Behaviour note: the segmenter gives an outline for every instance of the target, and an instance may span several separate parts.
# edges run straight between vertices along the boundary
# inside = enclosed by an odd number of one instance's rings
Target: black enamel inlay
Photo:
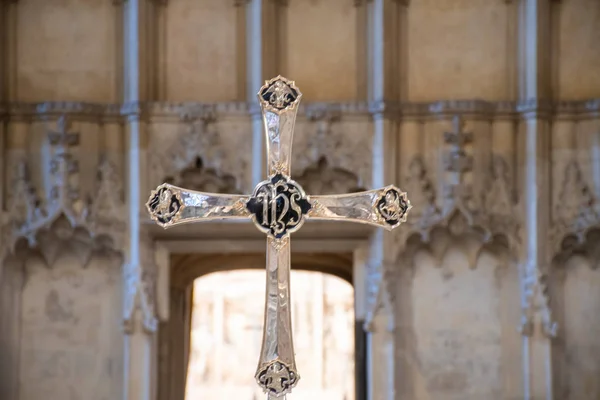
[[[387,224],[394,226],[401,222],[408,209],[408,203],[402,194],[397,190],[393,188],[389,188],[376,204],[377,209]]]
[[[289,390],[296,382],[297,378],[295,373],[286,366],[279,362],[275,362],[259,373],[258,380],[263,387],[269,392],[275,394],[280,394]]]
[[[304,215],[310,210],[311,206],[299,185],[280,174],[276,174],[270,180],[259,185],[255,190],[253,195],[246,204],[247,208],[255,217],[256,223],[262,227],[264,231],[276,238],[283,237],[297,226],[299,225]]]
[[[271,106],[279,110],[283,110],[289,106],[298,98],[298,91],[283,81],[279,80],[273,82],[267,87],[262,89],[260,93],[260,97]]]
[[[166,187],[161,187],[148,203],[149,208],[152,213],[161,224],[166,224],[173,220],[178,213],[181,207],[180,201],[174,193]],[[167,200],[161,202],[162,199],[167,191],[172,194],[171,195],[168,200],[168,207],[165,203]]]

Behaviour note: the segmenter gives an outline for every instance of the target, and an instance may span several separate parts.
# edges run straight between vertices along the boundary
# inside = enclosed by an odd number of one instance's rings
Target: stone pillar
[[[15,100],[16,94],[16,81],[15,76],[16,42],[15,38],[17,30],[17,16],[18,6],[17,1],[4,1],[0,3],[0,101],[4,101]]]
[[[373,120],[372,163],[372,187],[380,187],[393,183],[398,184],[396,166],[398,148],[397,137],[398,125],[395,119],[390,118],[388,105],[403,100],[406,92],[404,60],[406,61],[403,31],[406,27],[406,12],[407,2],[398,0],[374,0],[366,2],[356,2],[357,6],[366,8],[367,20],[365,33],[367,48],[367,95]],[[367,270],[366,283],[367,287],[367,341],[367,398],[371,400],[392,399],[396,397],[395,360],[395,340],[396,310],[395,303],[396,281],[393,277],[398,267],[395,263],[393,235],[378,229],[373,235],[367,250],[366,260]]]
[[[124,360],[124,400],[151,400],[155,391],[155,382],[152,378],[154,365],[156,361],[156,349],[154,337],[156,332],[157,322],[155,315],[156,268],[152,244],[147,242],[143,243],[140,222],[140,218],[143,211],[141,204],[143,200],[140,191],[140,130],[141,125],[138,114],[128,117],[128,174],[129,178],[128,193],[129,233],[130,238],[126,264],[124,266],[124,317],[125,337]]]
[[[252,162],[251,187],[264,179],[264,174],[265,157],[262,119],[259,104],[256,96],[260,88],[263,84],[263,42],[262,23],[264,11],[263,10],[263,4],[264,0],[250,0],[246,7],[246,74],[247,88],[246,93],[247,101],[251,106],[252,130],[253,134],[252,139],[252,150],[253,158]]]
[[[214,379],[211,383],[216,385],[223,380],[226,374],[226,364],[223,358],[223,341],[225,330],[225,301],[224,296],[221,290],[216,290],[212,292],[213,298],[212,327],[212,332],[214,332],[214,337],[222,339],[214,345],[214,354],[211,360],[211,378]],[[216,282],[219,286],[217,287],[225,287],[225,286]]]
[[[287,0],[247,0],[246,11],[246,78],[247,83],[246,98],[251,107],[250,111],[252,118],[253,142],[252,152],[253,156],[251,188],[265,178],[266,157],[262,117],[259,104],[257,98],[257,94],[266,79],[270,79],[280,75],[286,75],[286,66],[284,50],[287,20],[286,16],[287,8]],[[286,76],[286,78],[293,80],[294,77]]]
[[[3,214],[10,206],[9,201],[8,188],[17,175],[17,163],[27,158],[27,134],[28,122],[23,119],[8,125],[5,119],[5,113],[9,111],[3,107],[16,99],[16,41],[18,5],[16,1],[0,1],[0,237],[4,237]],[[19,390],[20,370],[19,366],[21,337],[21,300],[23,288],[25,281],[24,268],[25,260],[21,257],[9,256],[8,240],[0,241],[0,352],[2,356],[0,362],[0,398],[8,400],[18,400]]]
[[[310,301],[310,305],[312,306],[312,333],[314,346],[313,349],[313,360],[319,360],[318,364],[313,366],[315,375],[317,380],[317,387],[324,388],[326,387],[324,361],[325,353],[323,339],[325,322],[324,324],[324,304],[325,298],[324,281],[325,277],[319,277],[319,279],[314,282],[314,286],[310,289],[312,290]]]
[[[7,161],[6,148],[8,137],[7,126],[4,122],[4,113],[9,110],[4,110],[4,105],[15,99],[15,92],[16,84],[14,62],[16,55],[16,41],[14,38],[16,34],[17,12],[17,2],[0,2],[0,161],[0,193],[0,213],[5,209],[7,199],[5,192],[5,187],[9,182],[7,179],[10,173],[7,166],[6,159]],[[2,246],[0,243],[0,256],[2,253]]]
[[[547,242],[547,233],[549,228],[550,208],[549,178],[548,123],[532,112],[527,114],[525,139],[527,155],[524,168],[525,184],[523,195],[523,203],[525,207],[525,228],[524,259],[522,264],[523,322],[522,330],[523,342],[524,398],[528,400],[553,399],[552,360],[552,344],[551,340],[555,333],[547,296],[547,287],[545,282],[549,266]]]
[[[594,193],[597,199],[600,199],[600,121],[597,122],[595,121],[596,128],[592,131],[590,139],[591,165],[592,176],[594,185]]]
[[[150,58],[145,50],[148,43],[148,34],[147,25],[151,4],[145,0],[129,0],[122,3],[124,24],[123,45],[124,54],[123,89],[124,113],[126,117],[126,138],[128,182],[127,201],[129,244],[124,267],[124,325],[125,329],[124,352],[124,400],[152,400],[156,395],[154,373],[156,358],[156,342],[154,337],[157,325],[155,305],[156,268],[153,244],[146,239],[141,229],[141,217],[144,210],[143,205],[148,194],[142,192],[145,146],[145,126],[142,116],[141,101],[146,100],[150,90],[147,80],[150,71],[155,71],[147,65]]]
[[[18,5],[16,1],[0,1],[0,237],[4,237],[3,214],[10,207],[8,189],[18,175],[17,162],[27,159],[28,121],[22,119],[6,124],[5,113],[9,111],[3,107],[16,99],[16,42]],[[22,292],[25,280],[24,269],[25,260],[19,256],[9,256],[8,240],[0,242],[0,352],[3,356],[0,362],[0,398],[8,400],[17,400],[19,393],[19,369],[21,334],[20,329]]]
[[[6,38],[7,34],[5,26],[6,26],[6,16],[8,4],[0,3],[0,161],[0,188],[0,216],[4,210],[4,190],[5,182],[4,163],[5,157],[4,153],[5,145],[5,122],[4,120],[6,111],[4,103],[7,101],[6,94],[7,74],[6,69],[7,69]],[[0,281],[1,283],[2,267],[2,259],[0,258]],[[2,235],[2,220],[0,217],[0,235]],[[0,244],[0,255],[3,259],[3,249]]]
[[[19,369],[21,336],[21,315],[22,311],[21,302],[23,287],[25,283],[24,265],[25,263],[23,257],[5,257],[0,254],[0,294],[0,352],[4,355],[0,361],[0,397],[4,400],[18,400],[19,388]]]
[[[367,283],[367,270],[366,259],[367,253],[364,248],[359,248],[354,252],[353,263],[353,275],[355,318],[355,386],[356,400],[367,400],[368,396],[368,384],[367,380],[368,376],[368,335],[365,328],[367,315],[367,306],[369,294]]]
[[[519,6],[519,42],[522,46],[519,50],[519,92],[523,107],[524,129],[523,202],[525,215],[523,248],[521,264],[523,314],[522,318],[523,382],[523,398],[527,400],[553,399],[552,339],[555,334],[556,327],[552,319],[546,283],[550,262],[550,252],[548,246],[548,235],[551,203],[550,182],[550,143],[549,114],[545,107],[552,98],[551,75],[551,42],[552,0],[522,0]]]
[[[4,120],[2,101],[4,101],[0,98],[0,235],[3,235],[2,228],[3,221],[1,216],[5,210],[5,205],[7,201],[4,194],[5,192],[5,187],[8,183],[5,170],[6,157],[6,124]],[[0,281],[1,277],[2,262],[1,258],[3,254],[3,245],[0,245]],[[2,55],[0,52],[0,58]]]
[[[287,66],[287,60],[285,48],[287,41],[287,10],[288,0],[261,0],[261,7],[262,23],[260,26],[260,30],[262,38],[262,47],[261,52],[263,77],[270,79],[278,75],[286,75],[288,71]],[[295,78],[286,76],[286,78],[293,80]],[[257,0],[251,0],[253,4]]]

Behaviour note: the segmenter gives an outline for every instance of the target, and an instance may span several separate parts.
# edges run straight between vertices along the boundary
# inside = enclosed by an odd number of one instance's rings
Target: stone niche
[[[487,100],[505,100],[510,98],[510,71],[505,60],[509,51],[508,30],[512,25],[508,22],[514,18],[510,13],[510,7],[503,1],[471,0],[420,0],[410,3],[408,10],[408,93],[411,101],[431,101],[453,99],[483,98]]]
[[[31,400],[35,399],[110,400],[119,398],[122,394],[123,370],[123,336],[120,328],[122,296],[120,264],[100,257],[94,257],[85,268],[73,252],[69,251],[60,255],[50,267],[38,257],[30,256],[26,264],[26,281],[23,288],[21,310],[21,338],[19,393],[19,400]]]
[[[280,50],[288,64],[283,66],[284,74],[295,81],[300,88],[306,101],[349,101],[358,99],[358,88],[356,77],[358,73],[357,64],[357,39],[359,32],[357,9],[351,0],[312,0],[308,1],[290,1],[286,7],[287,29],[285,33],[286,42],[282,45]]]
[[[236,18],[236,10],[231,1],[191,0],[177,0],[169,3],[168,7],[164,9],[165,15],[165,32],[164,37],[165,51],[162,75],[165,80],[164,84],[165,90],[164,99],[171,101],[225,101],[240,100],[238,92],[238,84],[246,84],[236,80],[237,56],[238,45],[244,44],[244,36],[240,34]]]
[[[419,252],[416,257],[410,299],[412,306],[412,321],[407,321],[414,341],[398,353],[398,361],[410,375],[412,391],[406,398],[422,400],[431,399],[457,400],[462,399],[488,399],[511,398],[519,388],[512,376],[518,376],[520,355],[519,348],[519,336],[515,328],[518,324],[519,286],[516,265],[508,265],[492,254],[484,251],[473,268],[469,268],[464,252],[452,247],[443,258],[439,267],[429,254]]]
[[[600,47],[598,43],[600,39],[600,2],[593,0],[571,0],[567,2],[555,2],[555,6],[560,10],[558,21],[558,42],[554,48],[558,50],[558,73],[557,96],[564,100],[580,100],[599,97],[600,91],[600,76],[597,72],[600,64]]]
[[[81,101],[112,102],[118,100],[119,94],[116,84],[117,70],[117,47],[118,31],[115,27],[115,17],[116,9],[111,1],[99,0],[63,0],[50,2],[42,0],[19,0],[15,34],[17,59],[15,63],[17,74],[16,85],[16,100],[37,102],[46,101]]]
[[[600,313],[600,271],[592,268],[588,260],[582,257],[573,257],[564,265],[562,289],[557,295],[562,297],[563,311],[563,330],[560,335],[564,344],[564,359],[562,381],[563,387],[561,393],[556,394],[558,398],[566,400],[583,400],[600,398],[600,383],[598,379],[600,375],[600,342],[597,338],[600,334],[600,322],[597,317]]]

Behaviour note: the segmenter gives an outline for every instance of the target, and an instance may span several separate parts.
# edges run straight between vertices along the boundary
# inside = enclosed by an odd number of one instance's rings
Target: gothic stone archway
[[[158,246],[165,251],[165,265],[159,265],[163,276],[168,276],[168,285],[163,285],[163,304],[158,307],[167,310],[168,318],[159,325],[157,377],[158,385],[158,400],[183,400],[185,396],[185,383],[190,339],[189,335],[192,307],[192,285],[195,279],[212,272],[245,269],[265,269],[264,237],[250,224],[236,224],[234,231],[229,224],[200,224],[180,227],[176,237],[173,232],[150,228]],[[369,240],[371,228],[361,226],[348,230],[348,225],[326,224],[311,222],[306,225],[303,230],[295,234],[292,247],[292,269],[322,272],[336,276],[352,283],[354,268],[354,251]],[[366,394],[366,336],[363,329],[364,321],[358,319],[355,323],[355,354],[356,400],[363,400]]]

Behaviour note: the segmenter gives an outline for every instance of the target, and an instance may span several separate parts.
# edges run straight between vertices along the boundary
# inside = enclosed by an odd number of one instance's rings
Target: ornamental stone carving
[[[435,190],[431,181],[428,177],[424,159],[421,155],[416,155],[409,164],[408,171],[404,181],[405,182],[406,192],[410,194],[412,200],[413,208],[411,218],[407,219],[407,224],[411,226],[411,230],[418,232],[422,237],[424,241],[428,241],[431,227],[441,220],[441,212],[436,204],[436,195]]]
[[[449,132],[444,132],[444,141],[447,147],[444,157],[444,169],[448,176],[444,183],[443,204],[442,212],[447,222],[454,222],[458,221],[455,217],[459,216],[466,221],[469,226],[474,226],[479,208],[474,196],[472,184],[466,180],[466,175],[472,173],[473,161],[472,155],[467,152],[466,145],[473,141],[473,133],[464,131],[464,122],[460,115],[455,115],[453,119],[453,130]],[[451,230],[457,227],[457,225],[449,225]],[[463,233],[459,230],[452,233]]]
[[[100,166],[97,192],[87,197],[80,195],[79,178],[79,164],[73,150],[79,145],[79,133],[70,132],[67,118],[63,115],[57,120],[57,129],[48,130],[47,137],[49,164],[43,169],[48,172],[45,177],[46,188],[44,197],[38,195],[44,190],[37,190],[30,178],[28,161],[24,158],[17,159],[8,169],[14,171],[11,188],[8,194],[8,209],[3,221],[4,229],[5,245],[9,251],[14,252],[16,244],[21,240],[26,240],[30,247],[38,247],[47,264],[52,265],[58,255],[52,248],[49,241],[66,241],[77,246],[76,252],[80,257],[84,266],[88,264],[93,253],[101,249],[113,248],[113,244],[123,244],[121,238],[124,233],[124,220],[121,182],[113,166],[108,165],[108,160],[103,161]],[[112,239],[110,244],[104,241],[108,236]]]
[[[215,193],[234,193],[239,192],[239,190],[235,177],[231,175],[217,172],[213,169],[205,168],[202,157],[197,157],[194,164],[180,171],[176,178],[171,179],[167,179],[167,182],[181,187],[185,187],[194,190]]]
[[[99,237],[103,235],[114,239],[113,248],[117,248],[122,249],[124,242],[124,236],[126,229],[124,195],[123,186],[121,176],[115,164],[114,164],[107,155],[103,156],[98,169],[98,179],[96,192],[89,202],[89,212],[87,216],[87,226],[93,236]]]
[[[44,218],[44,211],[41,207],[41,202],[30,179],[27,161],[22,159],[10,168],[14,171],[11,187],[14,189],[8,193],[9,197],[9,203],[7,212],[5,216],[5,227],[9,230],[11,235],[16,234],[25,238],[32,244],[35,242],[35,236],[25,227],[35,225],[37,220],[38,221]]]
[[[553,223],[551,236],[553,245],[552,252],[558,252],[564,257],[579,249],[585,244],[586,238],[591,229],[600,228],[600,202],[596,199],[590,186],[586,181],[579,164],[576,160],[572,160],[565,166],[563,179],[560,185],[557,201],[553,208]]]
[[[125,263],[124,268],[124,303],[123,328],[126,333],[130,334],[136,331],[140,327],[145,331],[151,333],[156,331],[158,324],[158,320],[156,317],[156,293],[157,287],[158,267],[155,259],[154,246],[151,239],[146,235],[142,235],[140,242],[140,264]]]
[[[532,273],[525,273],[528,275],[523,278],[523,291],[524,303],[519,331],[523,336],[533,336],[538,328],[542,334],[548,338],[552,338],[556,337],[558,330],[558,325],[554,320],[550,303],[550,298],[548,284],[547,282],[548,278],[537,266],[526,269]]]
[[[306,106],[305,113],[309,124],[306,131],[301,135],[296,135],[293,154],[294,160],[292,164],[297,171],[302,171],[300,175],[314,173],[315,169],[325,172],[327,179],[331,179],[333,174],[337,177],[344,175],[345,185],[351,188],[359,188],[368,186],[370,180],[369,175],[371,167],[371,151],[370,136],[368,130],[350,133],[342,131],[342,116],[341,105],[317,103]],[[358,180],[352,185],[347,182],[350,173]],[[326,173],[326,169],[331,169]]]
[[[370,272],[368,276],[369,281],[368,290],[368,307],[364,325],[364,329],[369,332],[374,332],[375,328],[374,324],[374,320],[379,313],[383,312],[387,322],[386,328],[388,332],[394,332],[396,328],[396,293],[398,289],[398,278],[400,266],[395,263],[388,262],[384,262],[379,265],[369,267]]]
[[[335,168],[329,165],[326,158],[322,157],[316,164],[305,169],[303,174],[296,179],[307,192],[316,195],[327,195],[331,194],[356,192],[364,189],[357,186],[358,178],[355,174],[340,168]]]
[[[175,142],[169,143],[166,152],[163,143],[158,142],[152,146],[150,158],[157,169],[156,173],[157,179],[171,182],[175,185],[180,186],[184,185],[183,181],[188,179],[201,180],[194,186],[216,185],[218,190],[235,186],[234,190],[228,190],[234,193],[240,192],[240,185],[245,173],[246,160],[233,152],[227,151],[227,147],[235,144],[225,142],[217,127],[217,116],[214,105],[184,105],[179,111],[181,120],[185,125],[183,131],[177,132]]]
[[[498,154],[492,154],[492,160],[489,175],[489,185],[484,192],[483,200],[484,210],[488,219],[488,227],[492,234],[497,235],[502,235],[508,240],[508,244],[515,254],[516,254],[520,240],[520,225],[518,216],[519,204],[516,192],[511,177],[512,176],[509,164],[505,158]]]
[[[420,246],[413,242],[409,243],[409,239],[416,235],[422,244],[428,244],[431,240],[431,233],[435,228],[444,227],[451,237],[464,238],[468,236],[476,236],[480,245],[475,246],[471,245],[466,248],[470,266],[474,267],[484,245],[491,242],[498,236],[505,237],[505,243],[513,254],[517,254],[519,239],[518,204],[511,178],[509,162],[500,154],[493,154],[490,160],[488,170],[473,171],[473,158],[469,151],[468,145],[473,141],[473,133],[464,131],[464,124],[460,115],[453,118],[453,131],[445,132],[443,137],[445,146],[441,165],[443,173],[439,176],[442,193],[436,193],[433,182],[429,177],[425,160],[422,155],[416,154],[408,165],[407,171],[402,180],[403,185],[413,200],[414,207],[406,228],[398,232],[396,238],[398,257],[411,262],[416,251]],[[431,248],[433,255],[439,265],[451,243],[451,238],[447,237],[437,241],[435,248]],[[484,174],[486,184],[480,188],[472,185],[474,173]]]

